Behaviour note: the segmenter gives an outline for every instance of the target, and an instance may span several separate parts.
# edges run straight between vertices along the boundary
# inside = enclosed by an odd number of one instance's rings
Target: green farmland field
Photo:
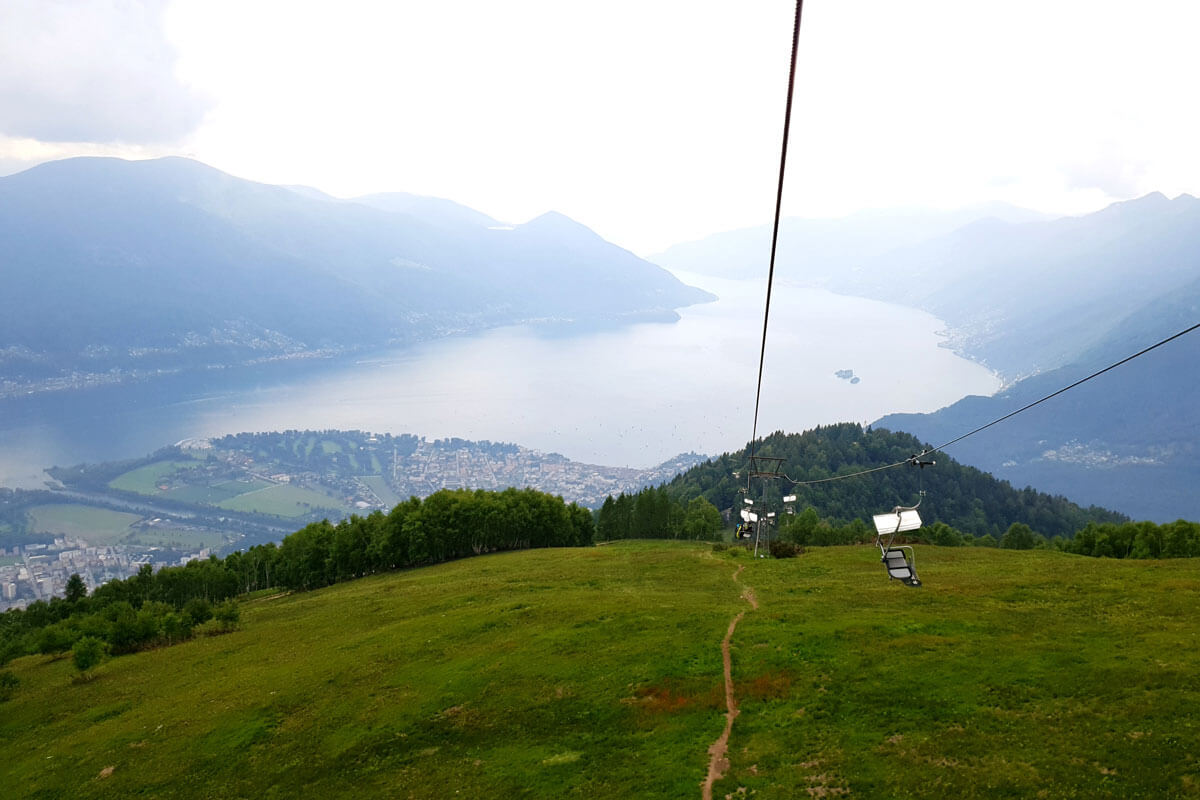
[[[712,744],[726,723],[720,643],[736,614],[746,612],[731,638],[733,689],[742,711],[733,722],[727,775],[715,785],[715,798],[1168,798],[1200,796],[1199,628],[1193,616],[1200,575],[1190,562],[1118,562],[1053,553],[919,547],[920,590],[888,582],[870,547],[818,548],[796,559],[757,561],[691,544],[633,542],[590,548],[500,554],[353,581],[315,592],[258,598],[243,604],[241,631],[109,660],[90,681],[74,682],[69,659],[22,658],[9,665],[21,683],[0,714],[6,797],[699,798]],[[742,594],[749,587],[760,605],[753,611]]]
[[[179,502],[203,505],[219,505],[240,495],[263,489],[275,485],[265,481],[251,478],[225,480],[209,486],[204,472],[197,469],[205,462],[193,459],[160,461],[130,470],[109,482],[110,488],[155,497],[163,497]],[[167,489],[160,489],[161,485],[168,485]]]
[[[133,532],[130,526],[142,519],[141,515],[82,505],[58,504],[34,506],[29,512],[31,522],[30,530],[39,533],[55,534],[81,538],[93,546],[107,546],[121,541]]]
[[[174,459],[154,462],[126,472],[110,481],[108,485],[114,489],[152,496],[161,495],[162,491],[158,487],[162,481],[180,470],[190,470],[201,466],[203,462],[192,459]]]
[[[334,512],[344,510],[341,501],[318,491],[288,484],[270,485],[223,500],[215,505],[229,510],[269,514],[287,518],[301,516],[317,509],[328,509]]]
[[[257,491],[275,485],[265,481],[254,479],[236,479],[221,482],[211,486],[203,485],[186,485],[171,489],[166,496],[177,501],[205,505],[219,505],[226,501],[244,494]]]
[[[215,549],[225,543],[226,537],[215,531],[200,531],[155,526],[135,530],[126,538],[125,543],[131,545],[170,547],[186,549],[210,548]]]
[[[379,498],[384,503],[387,508],[391,508],[405,500],[393,491],[387,483],[386,479],[381,475],[360,476],[359,480],[370,488]]]

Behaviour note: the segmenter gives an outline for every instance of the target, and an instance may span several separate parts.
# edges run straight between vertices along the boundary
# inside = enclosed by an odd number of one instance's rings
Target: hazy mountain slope
[[[1119,321],[1161,296],[1200,277],[1200,201],[1185,194],[1171,201],[1157,193],[1081,217],[1014,225],[991,220],[971,225],[935,240],[892,252],[860,267],[849,287],[871,296],[922,307],[949,323],[954,348],[1012,378],[1073,363],[1089,348],[1099,344]]]
[[[452,228],[462,226],[489,227],[500,226],[501,223],[487,215],[447,199],[419,195],[401,192],[391,192],[366,195],[354,198],[350,201],[393,213],[407,214],[431,225]]]
[[[1046,219],[1043,214],[1003,204],[990,204],[953,211],[907,210],[862,212],[843,218],[820,219],[786,218],[782,220],[777,257],[777,275],[780,279],[807,285],[846,287],[848,276],[864,262],[899,248],[924,242],[980,220],[991,219],[1015,223]],[[765,278],[770,252],[771,229],[769,224],[755,227],[718,233],[697,241],[680,243],[648,258],[669,269],[734,278]]]
[[[1034,221],[1014,211],[967,218],[963,215],[859,215],[838,220],[787,220],[780,234],[778,278],[922,308],[945,320],[953,349],[1013,379],[1072,363],[1112,331],[1116,323],[1162,295],[1200,277],[1200,200],[1185,194],[1171,200],[1157,193],[1079,217]],[[654,259],[668,268],[754,277],[764,275],[770,234],[766,227],[726,233],[672,248]]]
[[[512,231],[489,230],[469,219],[442,214],[433,225],[423,205],[416,216],[238,179],[194,161],[176,158],[137,162],[84,158],[49,163],[0,180],[0,378],[29,381],[75,371],[154,369],[411,341],[462,330],[543,318],[576,321],[620,320],[636,314],[671,315],[674,308],[712,298],[576,224],[533,222]]]
[[[950,448],[950,454],[1020,485],[1031,484],[1043,490],[1064,493],[1079,501],[1104,505],[1137,517],[1162,521],[1200,517],[1200,397],[1200,332],[1194,332]],[[877,424],[910,432],[924,440],[939,444],[1040,398],[1173,333],[1200,322],[1200,279],[1166,294],[1122,320],[1074,364],[1020,381],[993,398],[971,397],[932,414],[905,414],[886,416]]]

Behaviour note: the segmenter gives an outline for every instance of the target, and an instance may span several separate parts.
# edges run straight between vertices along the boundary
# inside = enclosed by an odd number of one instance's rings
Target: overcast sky
[[[330,0],[3,0],[0,4],[0,175],[70,155],[191,156],[235,175],[272,183],[307,184],[340,196],[395,190],[446,197],[517,223],[554,208],[642,255],[717,231],[766,222],[772,214],[794,2],[790,0],[610,0],[600,3],[565,0]],[[805,4],[785,214],[835,216],[866,208],[930,206],[947,208],[998,200],[1050,212],[1079,213],[1150,191],[1200,193],[1200,104],[1195,102],[1200,4],[1189,0],[1005,0],[810,0]]]

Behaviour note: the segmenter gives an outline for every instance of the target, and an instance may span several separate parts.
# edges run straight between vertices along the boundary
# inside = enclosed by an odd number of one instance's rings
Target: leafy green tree
[[[1005,549],[1029,550],[1034,548],[1039,538],[1029,526],[1019,522],[1011,524],[1000,540],[999,547]]]
[[[213,614],[213,610],[211,605],[207,600],[197,597],[190,600],[183,608],[183,612],[189,619],[193,625],[200,625],[212,618]]]
[[[940,521],[934,523],[927,528],[926,535],[931,543],[940,546],[961,546],[964,542],[962,535],[952,527]]]
[[[137,613],[129,601],[123,600],[112,604],[105,609],[104,616],[110,623],[107,641],[115,653],[125,653],[132,652],[141,640],[138,627]]]
[[[9,670],[0,671],[0,702],[4,702],[12,698],[19,686],[20,682],[16,675]]]
[[[240,609],[237,602],[231,599],[224,602],[219,605],[214,609],[213,616],[219,624],[222,630],[229,631],[236,629],[240,618]]]
[[[71,575],[66,584],[65,591],[65,598],[68,603],[75,604],[87,597],[87,588],[78,572]]]
[[[1190,522],[1181,519],[1164,525],[1163,544],[1162,556],[1168,558],[1195,557],[1200,556],[1200,523]]]
[[[780,528],[780,536],[783,540],[801,546],[817,543],[814,540],[821,525],[822,521],[815,507],[808,506],[798,514],[787,518]]]
[[[192,627],[191,618],[184,614],[172,612],[164,616],[162,624],[164,636],[170,644],[186,640],[192,636]]]
[[[72,650],[74,666],[79,670],[80,674],[86,676],[88,672],[102,661],[108,650],[108,645],[101,640],[90,636],[85,636],[77,641]]]
[[[608,495],[596,515],[596,535],[599,541],[612,541],[621,538],[617,515],[617,504],[612,495]]]
[[[698,540],[708,540],[718,536],[724,526],[723,519],[719,510],[703,496],[694,497],[689,503],[683,523],[683,532],[686,538]]]
[[[573,533],[571,546],[589,546],[594,543],[595,533],[595,525],[592,514],[585,508],[573,503],[568,506]]]
[[[70,651],[75,639],[65,624],[59,623],[43,628],[38,636],[37,649],[40,654],[53,655]]]

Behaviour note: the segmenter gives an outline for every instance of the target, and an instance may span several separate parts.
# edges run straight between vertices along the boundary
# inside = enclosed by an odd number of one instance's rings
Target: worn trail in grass
[[[721,735],[708,749],[710,760],[706,778],[702,785],[702,800],[711,800],[714,782],[722,778],[730,766],[726,754],[733,724],[740,711],[737,703],[732,675],[732,664],[731,643],[738,624],[744,618],[746,611],[741,611],[732,619],[721,643],[726,709],[726,717],[725,726]],[[741,594],[754,610],[758,610],[758,603],[752,588],[746,587]],[[735,583],[745,567],[740,564],[732,575]]]

